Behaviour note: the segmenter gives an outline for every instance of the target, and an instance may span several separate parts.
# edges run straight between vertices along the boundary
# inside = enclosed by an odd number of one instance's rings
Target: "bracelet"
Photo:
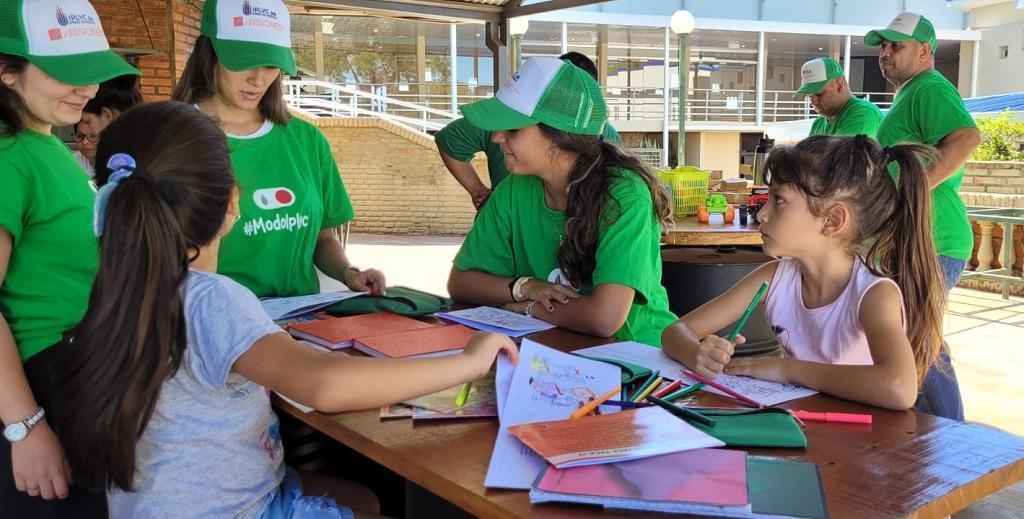
[[[533,300],[531,300],[531,301],[527,303],[524,310],[524,314],[529,317],[534,318],[533,311],[534,306],[538,303],[537,301]]]
[[[523,293],[523,289],[526,283],[532,279],[528,277],[520,277],[515,280],[511,291],[514,302],[520,302],[526,299],[526,295]]]

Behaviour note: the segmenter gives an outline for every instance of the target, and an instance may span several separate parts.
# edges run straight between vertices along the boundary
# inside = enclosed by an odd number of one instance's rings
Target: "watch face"
[[[28,430],[24,423],[18,422],[5,428],[4,433],[5,438],[10,442],[14,442],[22,440],[26,437]]]

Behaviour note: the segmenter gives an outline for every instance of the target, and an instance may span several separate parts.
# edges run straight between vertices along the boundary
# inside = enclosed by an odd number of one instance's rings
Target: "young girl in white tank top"
[[[923,378],[941,350],[942,280],[931,240],[929,182],[922,160],[932,150],[921,145],[900,145],[884,149],[865,135],[853,137],[812,136],[794,146],[775,149],[766,163],[770,188],[769,201],[758,215],[765,253],[782,259],[764,264],[720,296],[687,314],[663,332],[663,351],[697,373],[712,378],[723,372],[804,385],[842,398],[893,409],[909,409],[914,403]],[[735,344],[712,333],[735,323],[763,282],[771,283],[765,298],[765,314],[785,351],[784,357],[732,358]]]

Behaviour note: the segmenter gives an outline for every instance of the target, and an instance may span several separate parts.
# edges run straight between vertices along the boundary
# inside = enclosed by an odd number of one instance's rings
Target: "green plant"
[[[1019,122],[1014,120],[1013,112],[1008,109],[996,116],[978,119],[977,124],[982,137],[982,142],[974,152],[971,160],[1000,161],[1024,161],[1024,122]]]

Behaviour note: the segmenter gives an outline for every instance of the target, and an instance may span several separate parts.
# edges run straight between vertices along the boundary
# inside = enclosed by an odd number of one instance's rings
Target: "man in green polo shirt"
[[[809,96],[813,108],[819,115],[814,122],[809,135],[829,135],[838,136],[863,134],[874,138],[883,116],[879,108],[870,102],[853,96],[840,64],[834,58],[814,58],[804,64],[801,69],[802,84],[796,93]]]
[[[929,165],[928,173],[932,191],[932,234],[947,292],[956,284],[972,251],[973,238],[965,207],[957,194],[963,178],[963,166],[980,142],[980,136],[974,120],[967,111],[955,87],[933,68],[936,38],[933,26],[927,19],[917,14],[906,12],[896,17],[887,28],[871,31],[863,38],[866,45],[879,47],[879,64],[883,76],[897,88],[895,98],[877,133],[877,139],[884,147],[907,141],[935,146],[939,153]],[[927,375],[917,407],[932,414],[964,420],[963,407],[955,374],[947,354],[943,353],[942,359]]]
[[[471,124],[463,117],[450,123],[434,136],[442,161],[453,176],[469,193],[476,208],[480,209],[495,187],[510,174],[504,162],[504,155],[497,144],[492,141],[493,132],[479,129]],[[562,55],[558,58],[570,62],[586,72],[594,79],[598,80],[596,66],[591,59],[581,53],[573,51]],[[487,158],[490,188],[483,184],[470,162],[477,152],[484,152]],[[602,135],[610,142],[621,144],[620,136],[610,123],[605,123]]]

